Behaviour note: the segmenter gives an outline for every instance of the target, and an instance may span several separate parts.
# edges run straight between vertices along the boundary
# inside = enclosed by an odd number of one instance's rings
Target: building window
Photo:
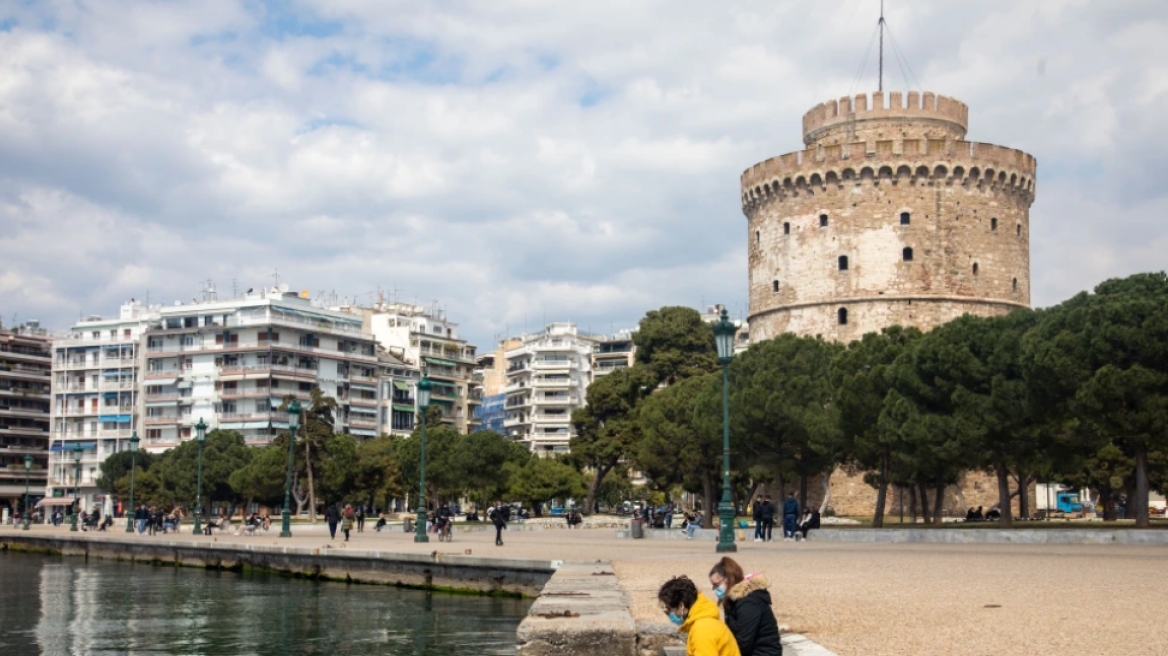
[[[975,277],[979,274],[979,267],[978,263],[974,262],[972,266],[972,272]]]
[[[910,262],[913,260],[913,249],[910,247],[905,247],[902,252],[903,261]]]
[[[1018,287],[1018,283],[1017,278],[1013,278],[1012,283],[1012,288],[1014,292],[1017,292]]]
[[[848,321],[848,313],[846,308],[839,308],[837,312],[838,322],[839,325],[847,325]]]
[[[773,288],[773,292],[778,293],[780,288],[779,282],[778,280],[774,280],[772,284]]]
[[[906,212],[902,212],[900,215],[900,225],[910,225],[910,213]]]
[[[760,231],[756,231],[756,245],[760,244]]]
[[[839,256],[838,261],[838,269],[841,271],[848,271],[848,256],[844,255],[843,256]]]
[[[996,217],[995,218],[991,218],[991,231],[996,232],[998,227],[998,221]]]
[[[784,234],[789,235],[790,233],[790,223],[788,222],[784,222]]]
[[[1020,237],[1021,235],[1021,226],[1022,225],[1018,224],[1016,226],[1016,235]]]
[[[824,214],[822,214],[819,218],[820,223],[820,227],[827,227],[828,225],[828,215]]]

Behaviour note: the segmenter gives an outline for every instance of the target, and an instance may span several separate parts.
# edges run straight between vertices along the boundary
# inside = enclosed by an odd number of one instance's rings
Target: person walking
[[[687,634],[686,656],[742,656],[733,633],[719,618],[718,607],[705,596],[699,593],[695,585],[688,577],[680,576],[671,579],[662,585],[658,593],[658,600],[671,622],[679,627],[678,631]]]
[[[768,589],[768,581],[764,576],[755,574],[744,575],[739,563],[725,556],[710,571],[709,578],[724,613],[725,623],[733,634],[742,656],[781,656],[782,650],[778,626],[771,608],[771,599]]]
[[[674,511],[674,507],[671,501],[666,504],[664,512],[665,514],[665,525],[666,529],[671,529]]]
[[[762,541],[768,542],[773,540],[773,530],[775,519],[776,509],[771,499],[770,495],[765,495],[763,502],[760,508],[760,512],[762,519]]]
[[[784,503],[783,512],[783,537],[785,541],[794,539],[797,526],[797,520],[799,513],[799,504],[792,491]]]
[[[359,505],[355,511],[356,525],[358,534],[363,532],[365,517],[364,505]]]
[[[495,506],[489,513],[489,517],[496,529],[496,546],[503,546],[503,541],[501,536],[502,532],[507,527],[506,512],[501,501],[497,501]]]
[[[752,505],[752,519],[754,520],[755,524],[754,542],[762,542],[762,513],[761,511],[762,503],[761,499],[756,498]]]
[[[344,534],[344,541],[348,542],[350,538],[350,532],[353,528],[355,521],[355,512],[351,506],[351,505],[346,504],[342,518],[341,529]]]
[[[340,513],[335,504],[329,504],[329,506],[326,510],[325,517],[330,530],[330,539],[335,539],[336,535],[337,524],[340,520]]]

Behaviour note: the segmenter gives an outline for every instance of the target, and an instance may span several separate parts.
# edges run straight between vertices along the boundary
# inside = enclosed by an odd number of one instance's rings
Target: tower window
[[[902,252],[903,261],[909,262],[913,260],[913,249],[910,247],[905,247]]]
[[[978,263],[974,262],[972,266],[972,272],[975,277],[979,274],[979,267]]]
[[[788,222],[784,222],[784,234],[790,234],[790,223]]]
[[[997,231],[998,223],[998,222],[997,218],[991,218],[991,230],[995,232]]]
[[[778,293],[780,288],[780,285],[778,280],[774,280],[772,283],[773,288],[773,292]]]
[[[760,231],[756,231],[756,244],[760,244]]]
[[[1017,292],[1018,287],[1018,283],[1017,278],[1013,278],[1012,283],[1012,288],[1014,292]]]
[[[906,212],[902,212],[900,215],[900,225],[910,225],[910,213]]]
[[[848,321],[848,313],[846,308],[839,308],[837,312],[838,324],[841,325],[847,325]]]
[[[1016,232],[1017,236],[1021,237],[1021,226],[1022,225],[1018,224],[1016,226]]]
[[[838,267],[840,271],[844,271],[848,270],[848,258],[845,254],[844,256],[839,256],[838,261]]]
[[[828,225],[828,215],[824,214],[822,214],[819,218],[820,223],[820,227],[827,227]]]

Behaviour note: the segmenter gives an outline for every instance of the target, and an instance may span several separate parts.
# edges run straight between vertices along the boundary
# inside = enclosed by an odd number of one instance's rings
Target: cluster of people
[[[365,517],[365,511],[361,505],[356,510],[349,504],[345,504],[342,510],[335,503],[329,505],[325,512],[325,518],[329,528],[331,538],[335,540],[338,524],[344,536],[344,542],[349,541],[351,532],[355,527],[358,532],[363,532]]]
[[[568,529],[576,528],[577,529],[582,528],[582,524],[583,522],[581,513],[577,510],[573,509],[564,513],[564,514]]]
[[[161,508],[147,506],[143,504],[134,510],[135,530],[140,535],[144,534],[153,535],[157,532],[167,533],[179,530],[181,523],[181,515],[176,507],[168,512]]]
[[[784,541],[798,541],[807,539],[808,532],[821,526],[821,517],[819,511],[805,508],[800,519],[800,504],[792,492],[784,502],[782,508],[782,536]],[[754,542],[772,542],[776,508],[770,495],[765,495],[760,499],[756,499],[752,507],[752,517],[755,523]]]
[[[971,508],[967,509],[965,521],[969,522],[982,521],[996,521],[1001,519],[1001,514],[999,508],[995,504],[990,510],[983,513],[983,506],[979,506],[975,509]]]
[[[679,627],[679,631],[687,634],[687,654],[694,656],[781,656],[782,650],[778,625],[771,608],[771,598],[766,577],[760,574],[745,574],[739,563],[725,556],[709,571],[709,578],[717,603],[700,593],[692,580],[684,576],[672,578],[659,588],[658,601],[671,622]]]

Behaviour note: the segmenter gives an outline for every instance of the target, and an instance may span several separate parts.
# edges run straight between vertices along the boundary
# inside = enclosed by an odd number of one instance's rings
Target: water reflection
[[[457,596],[376,586],[315,583],[256,573],[238,574],[0,552],[0,654],[57,656],[135,654],[166,654],[199,656],[368,655],[439,655],[446,656],[508,654],[515,653],[515,629],[531,602],[523,600]]]

